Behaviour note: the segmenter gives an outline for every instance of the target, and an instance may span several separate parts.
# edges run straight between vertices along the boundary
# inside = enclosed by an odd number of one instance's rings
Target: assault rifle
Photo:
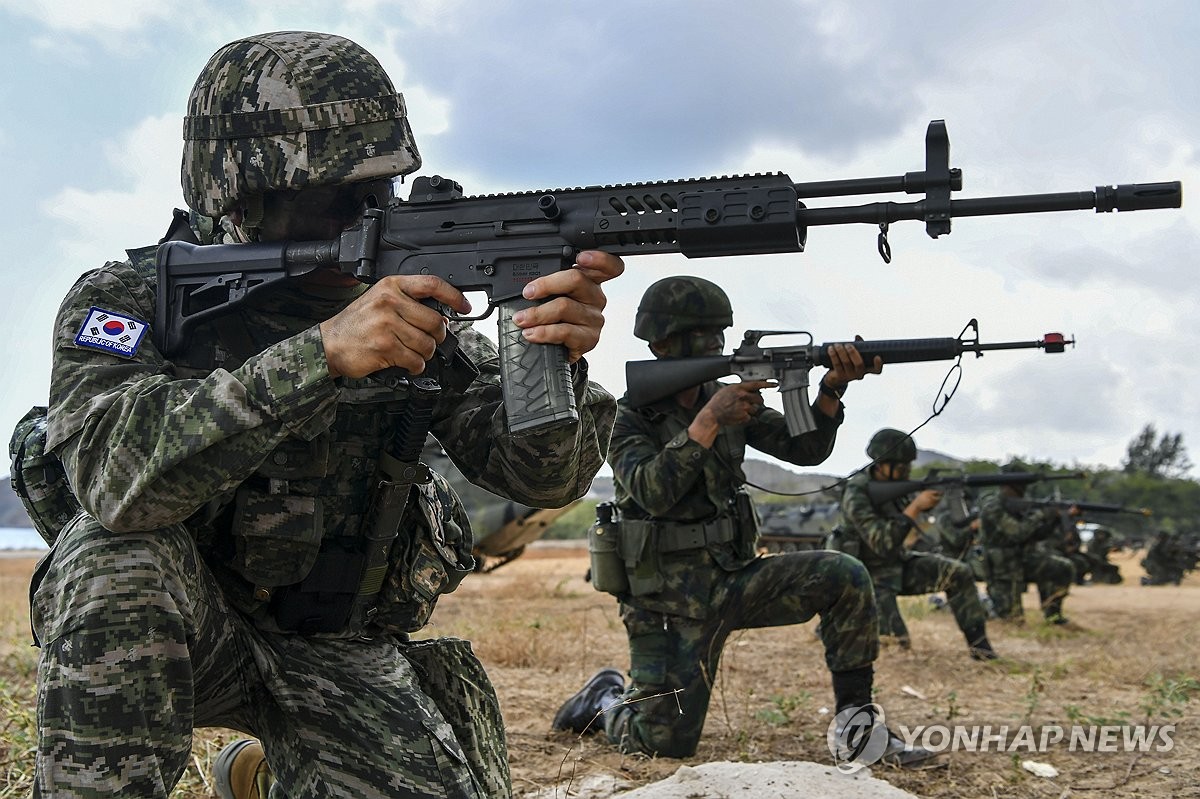
[[[1015,513],[1022,513],[1031,509],[1040,508],[1047,508],[1065,511],[1073,507],[1077,508],[1083,516],[1089,513],[1133,514],[1148,517],[1153,516],[1153,510],[1146,508],[1129,507],[1117,504],[1095,503],[1070,500],[1039,500],[1010,497],[1005,500],[1006,508]]]
[[[943,475],[932,473],[919,480],[886,481],[880,480],[870,480],[866,485],[866,493],[871,503],[877,506],[928,489],[940,490],[947,487],[960,486],[971,488],[979,488],[1013,484],[1026,485],[1044,481],[1083,479],[1086,475],[1081,472],[1065,474],[1050,474],[1030,472]]]
[[[897,176],[797,183],[784,173],[688,179],[465,197],[458,182],[438,176],[416,178],[408,201],[394,199],[383,209],[367,209],[360,224],[330,241],[201,246],[175,240],[161,245],[157,255],[158,297],[153,335],[156,346],[168,357],[177,352],[197,324],[221,314],[277,281],[330,266],[370,284],[390,275],[434,274],[464,291],[485,291],[488,311],[469,320],[484,318],[498,307],[501,380],[510,432],[577,420],[565,347],[527,343],[511,316],[532,303],[521,298],[523,286],[538,277],[572,267],[578,251],[596,248],[622,256],[679,252],[687,258],[804,251],[808,227],[857,223],[879,226],[879,254],[889,261],[888,224],[901,220],[922,220],[931,238],[950,233],[952,217],[1094,209],[1103,212],[1181,207],[1180,182],[1099,186],[1093,191],[951,200],[951,192],[962,189],[962,172],[949,166],[949,143],[944,121],[934,119],[927,128],[924,170]],[[924,195],[924,199],[909,203],[879,202],[855,206],[807,208],[802,199],[894,192]]]
[[[812,430],[815,426],[808,396],[809,370],[816,365],[830,367],[829,349],[834,341],[815,346],[811,334],[806,331],[771,331],[749,330],[733,354],[626,362],[626,398],[632,407],[642,407],[708,381],[731,375],[739,376],[742,381],[775,380],[779,383],[789,435],[795,436]],[[956,359],[966,352],[974,352],[978,358],[986,351],[1013,349],[1042,348],[1048,353],[1063,352],[1067,344],[1074,344],[1074,339],[1067,339],[1060,333],[1047,333],[1041,340],[992,343],[980,343],[977,320],[972,319],[958,337],[841,342],[855,347],[868,365],[878,355],[884,364]],[[758,346],[765,335],[808,335],[809,344],[769,348]]]

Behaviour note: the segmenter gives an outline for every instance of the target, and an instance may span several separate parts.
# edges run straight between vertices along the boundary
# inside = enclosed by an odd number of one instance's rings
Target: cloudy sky
[[[1194,2],[840,2],[620,0],[597,3],[527,0],[227,4],[188,2],[0,0],[0,164],[6,184],[0,195],[0,237],[10,254],[0,284],[11,336],[1,364],[0,429],[9,430],[29,406],[46,402],[50,327],[57,305],[78,274],[158,239],[181,198],[178,176],[181,118],[190,86],[212,51],[240,36],[269,30],[312,29],[349,36],[377,55],[405,95],[427,173],[454,176],[469,194],[781,170],[796,182],[895,175],[924,168],[924,130],[931,119],[947,120],[953,165],[965,173],[961,197],[1088,190],[1099,184],[1179,180],[1198,188],[1200,12]],[[593,375],[617,395],[624,391],[623,362],[649,356],[630,331],[638,299],[649,283],[671,274],[698,274],[726,286],[734,303],[736,328],[810,330],[816,340],[954,336],[975,316],[985,340],[1034,339],[1051,330],[1077,335],[1078,348],[1061,355],[1006,351],[964,361],[961,386],[944,413],[917,434],[918,445],[966,458],[1031,458],[1089,465],[1119,465],[1129,441],[1146,423],[1180,434],[1200,462],[1199,331],[1195,282],[1200,214],[1185,202],[1185,209],[1102,215],[1086,212],[956,220],[952,235],[932,241],[917,222],[892,227],[893,262],[886,266],[875,253],[875,230],[864,225],[811,229],[806,253],[695,261],[672,255],[629,258],[626,275],[607,286],[610,302],[604,339],[591,358]],[[866,439],[881,425],[912,429],[927,417],[949,364],[896,366],[851,388],[838,449],[817,471],[840,474],[861,465]]]

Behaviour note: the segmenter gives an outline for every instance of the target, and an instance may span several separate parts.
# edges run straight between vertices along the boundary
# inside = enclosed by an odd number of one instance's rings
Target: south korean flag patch
[[[76,345],[100,350],[123,357],[130,358],[136,353],[143,337],[148,329],[148,325],[140,320],[92,306],[75,340]]]

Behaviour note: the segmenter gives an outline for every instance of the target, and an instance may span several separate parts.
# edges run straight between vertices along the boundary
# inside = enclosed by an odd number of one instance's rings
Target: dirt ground
[[[1039,623],[1034,592],[1026,594],[1027,623],[1022,627],[990,624],[991,639],[1005,659],[988,665],[972,661],[948,611],[934,610],[924,597],[903,598],[902,607],[914,639],[911,652],[885,646],[876,667],[877,698],[892,725],[962,724],[999,726],[1175,724],[1171,750],[1163,752],[1071,752],[1063,743],[1044,753],[959,751],[942,756],[940,768],[917,772],[872,768],[872,775],[920,797],[1200,796],[1200,683],[1200,576],[1193,574],[1180,586],[1140,587],[1140,553],[1115,558],[1125,577],[1124,584],[1076,586],[1064,605],[1071,627],[1048,627]],[[606,796],[666,778],[682,766],[712,762],[830,761],[825,741],[832,696],[814,621],[801,626],[745,631],[734,636],[726,649],[699,752],[685,761],[621,755],[598,738],[551,732],[549,723],[558,706],[600,667],[628,667],[626,641],[614,599],[585,583],[586,549],[545,543],[491,574],[470,576],[456,593],[441,600],[430,634],[469,638],[496,685],[506,720],[515,793],[526,799]],[[7,769],[8,790],[0,789],[0,797],[24,795],[29,779],[33,650],[28,649],[22,595],[33,560],[0,560],[0,619],[7,633],[0,645],[7,718],[0,739],[0,763]],[[206,765],[232,733],[203,730],[196,737],[195,762],[172,797],[212,797]],[[1036,776],[1020,766],[1025,759],[1050,764],[1060,773],[1052,778]]]
[[[950,612],[933,610],[926,597],[904,598],[901,603],[913,637],[912,651],[886,646],[876,664],[876,697],[893,725],[954,724],[1008,726],[1074,725],[1177,724],[1171,752],[1068,752],[1065,743],[1045,753],[959,751],[942,756],[943,767],[914,773],[875,768],[872,775],[921,797],[1200,796],[1200,693],[1189,703],[1168,689],[1200,679],[1200,577],[1193,575],[1180,586],[1145,587],[1138,584],[1140,554],[1115,558],[1125,577],[1124,584],[1075,586],[1064,607],[1073,624],[1067,629],[1040,624],[1035,591],[1025,594],[1028,621],[1022,628],[992,623],[989,633],[1003,660],[992,665],[971,661]],[[627,645],[614,600],[583,582],[588,560],[584,549],[544,546],[493,573],[468,580],[434,614],[438,633],[470,638],[498,688],[508,729],[514,788],[519,796],[569,797],[583,785],[591,796],[642,785],[671,775],[681,766],[723,761],[831,760],[824,740],[833,696],[814,625],[744,631],[732,638],[726,650],[699,751],[686,761],[620,755],[597,737],[580,738],[548,729],[554,712],[597,668],[628,666]],[[1056,778],[1037,777],[1020,766],[1025,759],[1050,764],[1060,772]]]

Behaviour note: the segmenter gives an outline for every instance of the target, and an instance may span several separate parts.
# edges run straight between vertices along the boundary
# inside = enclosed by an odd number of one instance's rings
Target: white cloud
[[[180,152],[178,115],[168,114],[144,119],[118,141],[106,143],[101,147],[107,162],[125,178],[122,189],[91,190],[70,186],[63,188],[42,204],[42,211],[55,219],[64,258],[71,268],[93,268],[110,259],[123,259],[124,248],[156,243],[169,224],[171,207],[181,207],[183,203],[179,186]]]
[[[123,33],[142,29],[174,16],[188,13],[188,6],[176,0],[157,0],[152,3],[131,3],[124,0],[10,0],[0,0],[0,9],[32,19],[53,30],[90,35],[99,38],[115,33]]]

